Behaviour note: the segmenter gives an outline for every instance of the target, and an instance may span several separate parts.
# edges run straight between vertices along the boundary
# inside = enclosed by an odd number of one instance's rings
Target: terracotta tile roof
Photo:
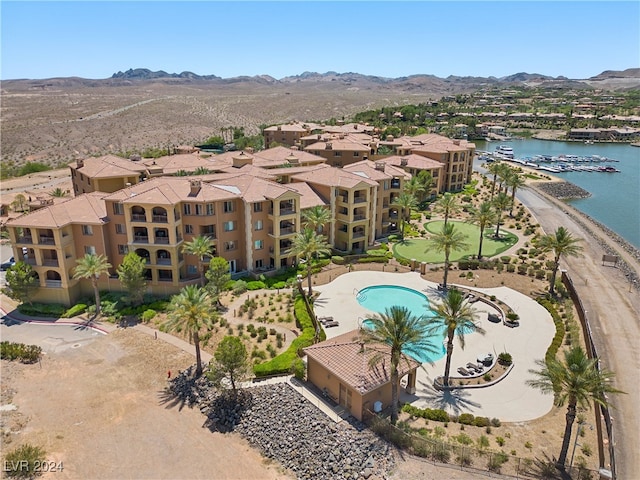
[[[288,187],[296,191],[301,195],[300,200],[300,208],[305,209],[310,208],[316,206],[323,206],[328,205],[328,202],[316,193],[308,184],[301,182],[295,182],[287,184],[287,188]]]
[[[72,223],[85,224],[102,224],[107,222],[107,214],[103,198],[105,194],[101,192],[92,192],[68,199],[60,203],[45,207],[9,220],[6,224],[13,226],[35,228],[58,228]]]
[[[202,157],[197,153],[191,153],[187,154],[179,154],[161,157],[154,159],[145,159],[140,162],[150,169],[158,168],[162,168],[162,173],[166,175],[175,173],[181,170],[191,172],[200,167],[213,171],[215,168],[210,160]]]
[[[269,132],[281,131],[296,132],[303,132],[311,130],[315,125],[313,124],[295,122],[293,123],[277,125],[265,128],[264,131]]]
[[[412,178],[410,174],[400,168],[394,166],[390,163],[382,163],[384,170],[380,170],[376,169],[376,162],[364,160],[343,167],[343,170],[346,170],[372,180],[379,181],[391,179],[395,177],[402,177],[407,179]]]
[[[400,167],[402,163],[402,159],[406,159],[407,163],[407,167],[421,170],[436,169],[440,169],[444,168],[444,164],[435,160],[430,159],[420,155],[414,154],[410,154],[408,155],[388,157],[378,160],[397,167]]]
[[[227,189],[227,187],[233,187],[237,188],[241,197],[248,202],[256,202],[278,198],[288,193],[293,193],[298,195],[298,191],[286,185],[282,185],[253,176],[249,175],[238,175],[213,181],[210,185],[219,188]]]
[[[270,165],[272,164],[276,167],[289,163],[296,164],[289,160],[292,156],[297,159],[299,165],[314,164],[323,163],[327,161],[324,158],[310,153],[303,150],[296,150],[281,146],[277,146],[269,149],[257,152],[253,154],[256,159],[254,163],[256,166],[260,166],[264,168],[274,168]]]
[[[306,355],[317,362],[340,379],[363,395],[374,390],[390,381],[390,349],[387,345],[377,344],[365,344],[363,348],[359,340],[358,330],[354,330],[304,349]],[[404,355],[398,368],[400,378],[421,365],[414,360]],[[374,356],[382,354],[383,360],[374,366],[370,366],[370,361]]]
[[[293,180],[307,182],[312,184],[314,183],[327,186],[335,186],[347,188],[352,188],[362,184],[369,186],[378,186],[377,182],[355,174],[346,170],[325,165],[319,165],[317,168],[308,172],[297,174],[292,176]]]
[[[200,179],[197,177],[157,177],[118,191],[105,197],[105,200],[116,200],[125,203],[138,203],[164,205],[174,205],[182,201],[211,202],[229,199],[238,198],[239,194],[217,187],[209,183],[202,181],[201,186],[196,195],[191,195],[191,179]]]
[[[305,151],[309,151],[326,150],[330,143],[330,149],[336,151],[354,151],[368,153],[371,148],[367,145],[371,142],[372,137],[365,135],[351,136],[353,135],[322,135],[320,140],[309,145],[304,148]]]
[[[89,157],[83,160],[85,166],[78,168],[76,161],[69,166],[78,170],[77,171],[91,178],[109,178],[142,173],[146,171],[147,167],[140,163],[112,155],[106,155],[99,157]]]

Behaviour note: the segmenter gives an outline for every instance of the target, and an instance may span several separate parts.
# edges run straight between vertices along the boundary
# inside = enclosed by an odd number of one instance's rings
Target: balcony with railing
[[[290,226],[292,227],[281,227],[280,230],[280,236],[289,235],[296,233],[296,230],[294,226]]]
[[[144,214],[136,214],[132,213],[131,216],[131,220],[134,222],[146,222],[146,215]]]
[[[57,258],[43,258],[43,260],[42,265],[47,266],[59,267],[59,263]]]
[[[146,235],[135,235],[134,238],[133,243],[142,244],[148,244],[149,242],[149,237]]]
[[[55,245],[55,238],[52,236],[40,236],[39,239],[39,244],[48,245]]]
[[[367,201],[366,196],[355,196],[354,199],[354,203],[364,203]]]
[[[46,287],[53,288],[62,288],[62,281],[60,280],[46,280],[45,283]]]
[[[20,244],[33,244],[33,238],[30,236],[22,236],[17,238],[17,243]]]
[[[397,189],[401,188],[401,183],[399,179],[392,179],[390,184],[392,189]]]
[[[356,230],[358,231],[354,231],[352,237],[354,239],[364,238],[366,236],[366,232],[363,230]]]
[[[152,221],[155,223],[168,223],[168,218],[166,214],[162,215],[158,215],[154,214],[152,217]]]

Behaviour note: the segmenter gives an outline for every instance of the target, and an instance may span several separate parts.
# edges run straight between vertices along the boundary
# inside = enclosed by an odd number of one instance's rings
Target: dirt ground
[[[193,363],[193,355],[132,329],[120,329],[83,347],[44,357],[40,366],[2,362],[3,404],[10,401],[19,408],[13,412],[2,412],[3,431],[10,430],[14,432],[3,437],[3,452],[25,442],[43,446],[50,461],[63,462],[64,471],[49,474],[42,478],[63,479],[104,479],[125,478],[148,479],[209,478],[232,479],[276,479],[291,478],[275,465],[271,464],[238,435],[214,433],[203,427],[204,418],[197,409],[181,408],[163,395],[168,369],[175,373]]]

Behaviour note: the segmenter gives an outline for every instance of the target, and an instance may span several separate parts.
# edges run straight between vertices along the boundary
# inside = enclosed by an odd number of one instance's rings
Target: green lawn
[[[420,262],[435,263],[444,263],[444,254],[436,252],[431,245],[430,240],[424,239],[407,238],[404,242],[396,243],[393,247],[394,255],[408,259],[415,259]],[[497,240],[492,237],[495,230],[495,225],[484,229],[483,257],[491,257],[500,254],[518,242],[518,237],[501,229],[501,239]],[[462,251],[451,252],[449,261],[456,261],[466,256],[477,255],[479,244],[479,227],[468,223],[448,220],[455,225],[456,229],[467,235],[466,242],[469,246]],[[437,220],[425,224],[425,229],[430,233],[440,232],[445,221]]]

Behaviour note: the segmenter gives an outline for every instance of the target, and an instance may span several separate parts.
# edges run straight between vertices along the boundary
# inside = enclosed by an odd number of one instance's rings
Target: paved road
[[[74,348],[79,348],[88,344],[104,334],[92,329],[77,325],[68,325],[33,323],[23,323],[12,320],[3,315],[0,325],[0,335],[3,341],[8,341],[34,345],[38,345],[47,353],[58,353],[67,349]]]
[[[640,467],[640,416],[636,414],[640,397],[640,297],[636,289],[632,289],[623,272],[615,267],[603,266],[601,260],[604,250],[593,236],[593,231],[605,242],[606,236],[587,220],[591,233],[571,218],[564,210],[570,208],[560,202],[552,205],[532,189],[526,188],[517,192],[518,199],[525,204],[537,219],[544,231],[550,233],[564,225],[574,236],[585,239],[581,244],[584,249],[582,257],[562,259],[561,268],[566,269],[573,280],[582,301],[592,328],[597,350],[603,367],[616,372],[616,387],[628,393],[610,397],[613,409],[617,475],[619,479],[638,479]],[[622,256],[633,269],[640,270],[638,263],[621,251]],[[617,247],[610,239],[610,246]]]

